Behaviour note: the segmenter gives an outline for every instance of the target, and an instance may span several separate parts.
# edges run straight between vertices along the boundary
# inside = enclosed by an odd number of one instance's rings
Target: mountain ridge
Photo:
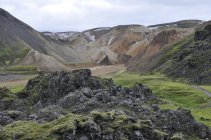
[[[70,70],[75,68],[75,64],[80,64],[80,67],[86,66],[101,65],[124,64],[129,71],[134,71],[142,73],[146,73],[153,70],[159,63],[166,50],[173,44],[192,34],[201,26],[208,23],[200,20],[186,20],[168,23],[146,26],[134,24],[128,25],[120,25],[112,27],[101,27],[90,29],[80,32],[71,31],[69,32],[39,32],[30,27],[1,8],[0,21],[0,27],[5,30],[0,31],[1,40],[0,47],[1,52],[0,55],[1,60],[0,65],[4,66],[21,65],[25,66],[28,65],[35,65],[38,71],[53,71]]]

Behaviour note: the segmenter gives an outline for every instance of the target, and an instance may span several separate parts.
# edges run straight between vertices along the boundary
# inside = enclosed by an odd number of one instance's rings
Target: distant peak
[[[11,16],[7,11],[1,8],[0,9],[0,16],[2,16],[6,17]]]
[[[166,23],[151,25],[147,26],[150,27],[175,27],[184,28],[188,28],[196,26],[204,22],[201,20],[191,19],[189,20],[182,20],[174,22]]]

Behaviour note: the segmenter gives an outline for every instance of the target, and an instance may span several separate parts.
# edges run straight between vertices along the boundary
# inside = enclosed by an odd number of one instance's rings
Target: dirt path
[[[111,65],[107,66],[98,66],[90,68],[91,72],[92,70],[92,75],[95,76],[102,76],[106,75],[120,71],[125,71],[126,69],[127,68],[123,65]]]
[[[18,75],[14,75],[8,74],[10,75],[0,75],[0,87],[10,87],[21,86],[23,87],[27,84],[28,80],[33,78],[38,75],[20,75],[16,74]]]
[[[19,86],[23,87],[27,84],[28,80],[24,79],[26,80],[16,80],[10,81],[0,82],[0,87],[14,87]]]
[[[197,90],[198,90],[202,92],[210,97],[211,97],[211,93],[205,89],[202,88],[196,85],[190,85]]]

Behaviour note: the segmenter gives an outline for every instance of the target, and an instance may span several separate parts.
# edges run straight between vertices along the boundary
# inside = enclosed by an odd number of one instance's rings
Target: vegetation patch
[[[16,93],[21,91],[25,88],[24,87],[23,85],[16,85],[18,86],[13,86],[9,88],[12,93]]]
[[[20,45],[9,46],[5,47],[4,44],[2,47],[0,43],[0,66],[11,65],[18,64],[26,55],[29,51],[29,49]]]
[[[203,86],[204,85],[200,86],[202,88],[210,92],[211,92],[211,85],[205,85]]]
[[[26,66],[15,66],[5,67],[4,70],[5,72],[15,74],[37,74],[38,73],[37,68],[36,66],[32,65],[28,65]]]
[[[55,135],[64,131],[70,130],[74,129],[74,118],[76,118],[78,117],[71,114],[69,114],[65,116],[60,118],[59,119],[49,123],[39,124],[35,122],[31,121],[18,121],[8,125],[7,126],[3,128],[2,132],[0,134],[0,140],[11,139],[17,139],[24,140],[28,139],[35,140],[39,139],[48,140],[56,139]]]
[[[123,73],[112,76],[115,83],[121,85],[125,87],[130,87],[134,85],[136,83],[142,83],[150,88],[156,96],[162,100],[163,100],[163,104],[160,104],[160,107],[164,109],[176,109],[180,107],[184,107],[185,108],[190,109],[195,119],[209,126],[211,126],[211,113],[210,115],[211,100],[208,96],[201,92],[191,87],[191,85],[184,83],[174,81],[160,74],[146,75],[141,75],[133,73]],[[200,119],[202,117],[206,118],[206,120]]]
[[[211,84],[211,73],[210,68],[211,70],[211,65],[209,60],[211,59],[211,36],[210,25],[209,25],[204,28],[204,29],[196,31],[195,34],[183,39],[183,40],[177,43],[172,45],[165,53],[159,64],[156,68],[155,71],[157,71],[162,72],[171,77],[176,79],[178,78],[182,79],[186,79],[188,82],[196,84]]]

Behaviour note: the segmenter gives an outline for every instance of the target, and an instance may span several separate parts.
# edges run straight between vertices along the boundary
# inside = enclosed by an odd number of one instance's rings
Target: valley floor
[[[19,75],[15,74],[17,75],[0,75],[0,87],[8,87],[13,93],[14,91],[14,93],[19,91],[23,89],[28,81],[28,80],[33,78],[38,75]]]
[[[17,92],[23,89],[27,83],[29,79],[31,79],[37,76],[37,74],[29,74],[25,75],[17,74],[3,74],[1,75],[0,76],[0,87],[8,87],[13,92]],[[95,76],[102,76],[112,74],[113,76],[113,74],[118,72],[122,72],[126,71],[126,69],[123,64],[119,64],[117,65],[101,66],[87,67],[83,67],[90,69],[92,71],[92,75]]]

